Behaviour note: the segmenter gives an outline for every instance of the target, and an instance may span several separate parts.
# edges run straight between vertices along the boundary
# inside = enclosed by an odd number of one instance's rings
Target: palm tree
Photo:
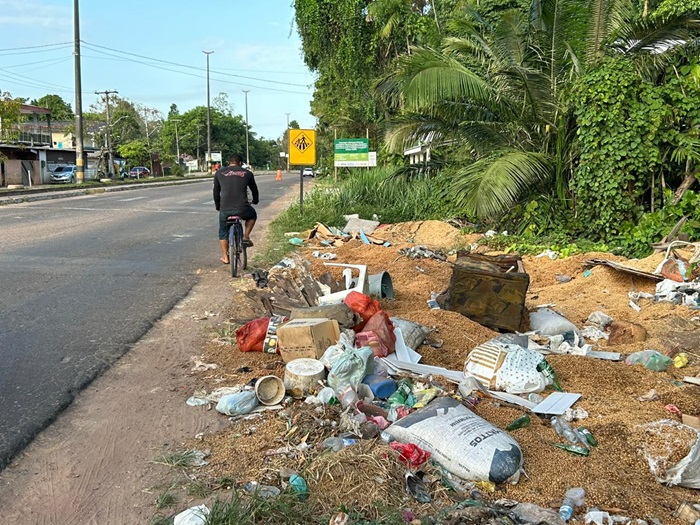
[[[468,214],[483,217],[495,216],[511,208],[524,194],[546,181],[555,180],[556,194],[562,199],[567,199],[568,183],[576,161],[575,122],[567,101],[572,85],[590,67],[594,67],[605,52],[639,57],[640,70],[649,73],[681,44],[686,42],[697,25],[687,18],[680,17],[664,20],[639,18],[627,0],[533,0],[529,15],[513,10],[503,12],[495,27],[489,27],[473,10],[467,9],[450,26],[451,36],[444,39],[441,49],[418,48],[398,59],[396,69],[380,81],[379,87],[389,104],[402,109],[388,134],[388,144],[396,150],[420,141],[438,148],[449,148],[454,160],[451,170],[451,193]]]

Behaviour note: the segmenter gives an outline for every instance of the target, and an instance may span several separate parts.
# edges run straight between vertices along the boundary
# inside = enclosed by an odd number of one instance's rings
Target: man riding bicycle
[[[219,259],[225,264],[230,264],[227,217],[235,215],[240,217],[245,223],[243,238],[243,245],[247,247],[253,246],[250,235],[257,219],[256,211],[250,204],[257,205],[259,201],[259,192],[252,172],[242,167],[243,160],[240,155],[235,154],[230,158],[228,166],[217,170],[214,177],[213,195],[216,209],[219,213],[219,238],[223,256]],[[248,201],[247,188],[250,188],[252,195],[252,202]]]

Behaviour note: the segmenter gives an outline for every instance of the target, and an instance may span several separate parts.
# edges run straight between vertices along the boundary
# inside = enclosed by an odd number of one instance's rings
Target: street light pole
[[[172,119],[172,121],[175,125],[176,143],[177,164],[180,165],[180,156],[179,141],[178,126],[178,122],[182,121],[180,120],[182,119]]]
[[[286,113],[287,119],[287,128],[286,132],[287,136],[287,149],[286,153],[287,161],[287,172],[291,171],[290,170],[290,160],[289,156],[290,146],[290,141],[289,122],[289,118],[291,113]]]
[[[209,56],[215,52],[213,51],[201,51],[206,55],[207,67],[207,166],[208,172],[211,172],[211,119],[210,96],[210,82],[209,65],[210,61]]]
[[[245,113],[246,135],[246,162],[248,169],[250,169],[249,150],[249,137],[248,114],[248,94],[250,90],[242,90],[245,94]]]
[[[83,136],[82,88],[81,73],[80,34],[79,0],[74,0],[74,57],[75,111],[75,128],[76,150],[76,179],[78,183],[83,183],[84,179],[84,168],[85,170],[83,155],[84,145]]]

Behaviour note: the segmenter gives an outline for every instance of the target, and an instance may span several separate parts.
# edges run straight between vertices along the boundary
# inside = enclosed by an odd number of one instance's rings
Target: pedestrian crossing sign
[[[289,161],[290,165],[300,165],[313,166],[316,162],[316,134],[315,130],[303,129],[289,129]]]

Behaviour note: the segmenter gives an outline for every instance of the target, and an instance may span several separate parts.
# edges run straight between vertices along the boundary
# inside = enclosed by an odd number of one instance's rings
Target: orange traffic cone
[[[282,170],[280,169],[278,169],[277,172],[276,180],[280,181],[283,180],[282,177]]]

